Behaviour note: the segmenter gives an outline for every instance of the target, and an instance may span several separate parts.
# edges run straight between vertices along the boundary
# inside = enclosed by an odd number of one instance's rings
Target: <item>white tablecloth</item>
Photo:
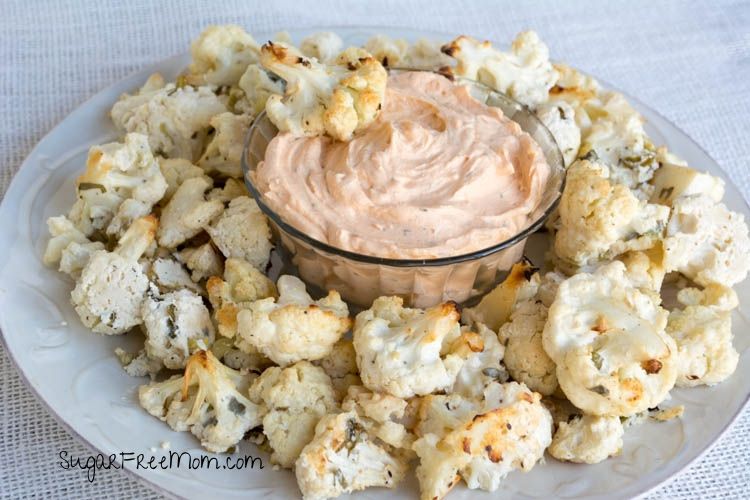
[[[370,25],[397,26],[465,33],[507,42],[520,29],[533,28],[548,43],[554,56],[614,84],[640,98],[684,129],[720,163],[748,199],[750,194],[750,4],[742,1],[668,2],[639,1],[619,2],[579,1],[557,2],[526,2],[388,1],[262,2],[227,0],[217,3],[196,0],[142,1],[65,1],[3,0],[0,4],[0,117],[0,196],[34,144],[60,120],[92,94],[141,67],[186,50],[189,42],[208,23],[239,23],[252,32],[331,25]],[[91,453],[68,434],[41,406],[23,384],[4,352],[0,354],[0,497],[149,497],[155,494],[121,471],[100,471],[95,483],[88,483],[83,473],[59,470],[57,455],[63,449],[78,457]],[[737,498],[750,496],[750,411],[746,411],[731,431],[703,458],[669,484],[652,493],[652,498]]]

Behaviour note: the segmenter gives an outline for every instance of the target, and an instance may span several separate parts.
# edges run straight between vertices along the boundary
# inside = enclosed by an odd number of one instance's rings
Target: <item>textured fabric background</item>
[[[0,1],[0,181],[0,197],[32,146],[61,119],[91,95],[137,69],[187,49],[189,41],[208,23],[237,22],[253,32],[331,25],[369,25],[398,26],[469,34],[506,42],[520,29],[534,28],[551,48],[552,55],[636,95],[685,130],[720,163],[732,179],[750,199],[750,82],[750,2],[734,1],[523,2],[389,1],[261,2],[230,0],[214,3],[200,0],[61,2],[24,0]],[[57,453],[63,448],[78,456],[91,453],[68,434],[45,410],[24,386],[4,352],[0,352],[0,497],[151,497],[155,494],[121,471],[100,471],[94,484],[88,483],[82,472],[62,471],[57,466]],[[653,493],[651,498],[747,498],[750,494],[750,410],[746,410],[734,428],[703,458],[669,484]]]

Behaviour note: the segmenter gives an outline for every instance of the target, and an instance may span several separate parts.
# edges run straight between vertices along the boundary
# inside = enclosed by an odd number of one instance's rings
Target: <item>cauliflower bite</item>
[[[197,283],[211,276],[220,275],[223,273],[223,259],[221,255],[210,242],[196,247],[191,247],[185,248],[174,254],[178,260],[184,264],[191,272],[191,279]]]
[[[245,138],[253,118],[249,115],[236,115],[230,112],[225,112],[211,118],[210,124],[215,131],[213,137],[207,146],[205,151],[197,164],[210,174],[218,174],[225,177],[242,178],[242,171],[240,163]]]
[[[212,452],[224,452],[235,446],[249,430],[261,424],[264,410],[244,396],[251,381],[248,376],[224,366],[209,351],[198,351],[188,359],[183,376],[175,376],[163,382],[154,382],[139,387],[138,395],[141,406],[152,415],[167,423],[173,429],[177,431],[189,430],[200,440],[203,447]]]
[[[217,276],[213,276],[206,282],[206,287],[213,310],[219,334],[225,337],[234,338],[237,332],[237,315],[240,309],[248,307],[254,301],[271,297],[276,298],[278,294],[274,283],[249,263],[241,259],[230,258],[225,261],[224,274],[224,280]]]
[[[465,480],[469,488],[495,491],[508,473],[515,469],[528,471],[541,459],[552,438],[552,418],[549,412],[541,403],[541,395],[528,390],[523,384],[512,382],[504,384],[491,384],[485,391],[484,401],[476,404],[475,411],[466,411],[451,422],[446,422],[443,435],[428,432],[415,442],[414,449],[421,460],[417,472],[422,499],[443,498],[456,483],[459,475]]]
[[[114,352],[123,368],[126,373],[133,377],[143,377],[148,376],[153,379],[163,368],[163,364],[161,360],[152,358],[147,355],[145,349],[142,349],[136,353],[130,353],[118,347]]]
[[[380,34],[373,36],[367,40],[363,47],[369,53],[382,64],[385,68],[394,67],[407,67],[404,63],[409,44],[405,39],[394,39],[384,35]]]
[[[305,446],[295,464],[295,472],[298,484],[304,499],[311,500],[331,498],[372,487],[385,487],[392,488],[403,479],[408,469],[408,465],[404,460],[389,452],[381,441],[368,433],[362,420],[354,411],[324,416],[316,426],[314,439]]]
[[[565,165],[569,166],[577,157],[581,142],[581,132],[575,120],[575,111],[570,105],[561,101],[553,103],[545,103],[538,106],[535,110],[535,114],[544,124],[553,136],[563,156]]]
[[[224,204],[219,200],[206,200],[206,193],[212,186],[212,182],[204,177],[196,177],[185,180],[179,187],[162,211],[159,230],[157,236],[159,245],[169,249],[173,249],[200,233],[212,221],[218,218],[224,212]]]
[[[54,217],[50,217],[47,221],[48,230],[51,236],[43,256],[43,263],[47,266],[58,266],[58,270],[75,279],[79,277],[81,272],[94,252],[106,249],[102,242],[92,242],[64,215]]]
[[[251,64],[242,76],[238,85],[244,94],[244,98],[251,114],[256,115],[265,109],[266,103],[268,99],[271,95],[283,95],[285,90],[285,84],[283,80],[276,75],[265,70],[258,64]]]
[[[213,242],[226,258],[242,258],[261,270],[265,270],[269,262],[272,247],[270,230],[267,219],[260,210],[255,200],[247,196],[242,196],[232,200],[219,218],[206,228]]]
[[[732,344],[731,311],[738,306],[737,294],[731,289],[714,283],[703,290],[688,288],[678,291],[677,300],[686,307],[681,310],[675,310],[670,313],[666,331],[676,341],[679,359],[677,385],[685,388],[700,385],[713,385],[723,381],[733,374],[738,363],[739,355]]]
[[[200,296],[188,290],[184,289],[159,296],[148,297],[143,303],[141,310],[146,337],[145,346],[146,353],[150,358],[161,360],[167,369],[184,369],[188,358],[194,350],[207,348],[214,342],[214,329],[209,312]]]
[[[651,180],[654,187],[650,202],[659,203],[671,206],[676,199],[694,196],[706,196],[716,203],[721,202],[724,194],[724,182],[721,178],[690,168],[665,150],[667,148],[658,148],[657,153],[657,159],[660,165]]]
[[[74,289],[71,293],[71,301],[83,324],[95,332],[110,335],[121,334],[142,323],[141,308],[149,287],[149,281],[138,262],[139,258],[153,242],[158,222],[154,216],[148,216],[135,221],[124,234],[113,252],[99,250],[93,253],[89,261],[83,269]]]
[[[559,205],[560,227],[555,235],[554,250],[557,257],[566,265],[581,267],[612,258],[629,250],[642,250],[651,247],[660,237],[669,216],[669,209],[663,205],[650,204],[637,198],[626,186],[612,182],[607,165],[586,160],[579,160],[568,168],[566,186]]]
[[[750,239],[743,215],[729,210],[723,203],[715,203],[709,196],[690,196],[677,199],[673,202],[672,211],[666,231],[664,243],[668,271],[678,271],[698,284],[704,286],[714,283],[726,286],[732,286],[744,280],[750,269]]]
[[[631,282],[637,287],[645,290],[649,290],[659,293],[661,289],[666,274],[665,259],[666,258],[663,243],[659,241],[651,248],[640,251],[630,251],[617,258],[626,265],[626,273]]]
[[[286,368],[272,367],[265,370],[261,376],[254,381],[249,391],[250,399],[264,408],[266,412],[263,418],[263,431],[273,451],[270,461],[282,467],[291,468],[303,449],[314,437],[316,425],[323,416],[334,411],[337,407],[330,379],[322,369],[304,360]]]
[[[214,92],[212,87],[205,86],[195,87],[188,85],[179,86],[173,83],[165,84],[161,75],[153,75],[140,91],[133,95],[124,94],[113,107],[110,114],[115,126],[120,130],[126,132],[137,132],[148,137],[148,141],[154,153],[170,158],[182,158],[193,161],[198,158],[203,148],[212,117],[226,111],[226,107]]]
[[[69,218],[81,232],[88,237],[105,233],[109,236],[119,237],[138,218],[148,215],[153,207],[163,196],[167,188],[167,184],[149,147],[145,136],[133,133],[126,135],[123,143],[111,143],[92,147],[89,151],[85,172],[76,180],[78,199],[71,209]]]
[[[526,31],[518,34],[512,43],[510,52],[502,52],[494,48],[489,41],[480,42],[468,36],[461,36],[442,47],[444,53],[457,60],[457,64],[453,71],[456,75],[480,82],[505,94],[524,104],[532,107],[547,100],[548,93],[559,77],[549,60],[549,50],[534,31]]]
[[[462,334],[452,347],[453,352],[465,358],[465,362],[456,376],[456,380],[449,392],[459,394],[466,397],[480,397],[486,386],[492,382],[507,382],[508,374],[503,363],[505,349],[498,339],[497,334],[479,322],[474,328],[462,327]],[[461,350],[467,351],[462,354]]]
[[[300,45],[300,49],[303,54],[310,58],[314,58],[318,61],[326,64],[333,63],[336,57],[341,51],[343,45],[343,41],[337,33],[329,32],[317,32],[303,39]]]
[[[243,182],[232,178],[228,178],[222,187],[216,187],[208,193],[207,198],[209,201],[218,200],[225,204],[229,204],[233,199],[245,196],[249,196],[249,192]]]
[[[298,136],[327,134],[337,140],[345,141],[350,139],[353,133],[372,123],[381,109],[386,87],[387,73],[381,64],[363,49],[350,48],[341,53],[330,66],[306,57],[295,48],[284,44],[269,42],[261,49],[261,65],[286,81],[285,96],[270,95],[265,107],[270,120],[281,130]]]
[[[629,416],[655,406],[665,399],[676,381],[678,363],[677,348],[672,338],[664,332],[668,313],[659,306],[658,294],[637,289],[626,277],[624,264],[616,261],[602,267],[592,274],[580,273],[560,284],[556,297],[549,310],[543,333],[543,348],[557,366],[556,374],[561,388],[570,401],[588,414],[603,416]]]
[[[319,366],[328,374],[331,379],[337,401],[342,401],[346,395],[350,386],[355,385],[361,385],[361,380],[358,374],[358,368],[356,362],[356,354],[352,341],[348,339],[340,339],[333,347],[330,353],[314,363]]]
[[[186,180],[192,178],[202,177],[209,181],[203,169],[193,164],[189,161],[184,159],[178,158],[173,159],[159,158],[159,167],[167,183],[167,188],[164,195],[161,200],[160,205],[166,205],[170,200],[181,184]]]
[[[145,265],[146,269],[146,273],[151,283],[157,287],[159,293],[167,293],[186,289],[203,296],[205,292],[201,287],[191,280],[190,275],[182,264],[178,261],[170,257],[159,257]]]
[[[410,45],[405,39],[393,39],[385,35],[375,35],[365,43],[364,48],[376,58],[384,67],[432,70],[437,70],[451,65],[454,61],[441,51],[441,44],[427,39],[420,39]]]
[[[605,417],[586,415],[575,418],[569,422],[560,422],[554,435],[548,451],[553,457],[559,460],[580,463],[593,464],[601,462],[612,456],[618,455],[622,449],[624,429],[619,417]]]
[[[547,318],[547,307],[539,300],[527,300],[518,304],[510,316],[510,321],[506,323],[499,329],[498,336],[505,346],[504,363],[511,377],[518,382],[522,382],[532,390],[546,396],[553,394],[557,389],[556,365],[544,351],[542,339],[542,335]]]
[[[375,437],[386,444],[400,456],[404,458],[409,458],[414,455],[411,449],[414,440],[414,436],[405,425],[408,402],[402,399],[386,394],[374,393],[359,385],[349,387],[347,395],[342,404],[342,411],[355,411],[360,417],[363,425],[368,434]]]
[[[357,363],[364,386],[375,392],[385,392],[400,398],[407,398],[449,388],[455,383],[456,377],[464,362],[465,353],[456,353],[451,350],[455,341],[460,337],[459,314],[454,303],[446,303],[424,310],[403,307],[403,299],[399,297],[380,297],[373,302],[371,308],[357,314],[353,334],[353,342],[357,357]]]
[[[462,321],[467,324],[472,325],[480,323],[495,331],[509,319],[512,310],[516,303],[532,297],[537,293],[540,280],[535,267],[528,261],[524,261],[514,264],[505,280],[483,297],[476,306],[464,309],[462,313]]]
[[[278,299],[271,297],[255,301],[244,308],[237,314],[238,332],[237,346],[242,350],[249,351],[256,349],[275,363],[284,366],[303,360],[311,361],[321,359],[330,353],[334,345],[349,329],[351,325],[347,305],[342,301],[338,292],[330,291],[326,297],[315,301],[308,294],[302,281],[294,276],[280,276],[277,284],[279,295]]]
[[[580,72],[573,68],[564,64],[557,63],[553,65],[558,75],[558,79],[550,90],[547,102],[552,105],[563,102],[571,106],[574,111],[574,118],[583,135],[587,133],[598,114],[598,108],[600,104],[599,97],[601,90],[599,83],[593,78]]]
[[[192,61],[188,68],[187,80],[191,83],[200,85],[209,84],[220,86],[236,85],[250,63],[258,63],[260,48],[251,35],[249,35],[242,27],[235,25],[208,26],[191,45]]]

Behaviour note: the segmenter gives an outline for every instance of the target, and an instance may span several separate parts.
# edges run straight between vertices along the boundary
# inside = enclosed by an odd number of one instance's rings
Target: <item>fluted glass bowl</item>
[[[293,263],[304,282],[324,290],[335,289],[349,302],[367,308],[375,298],[384,295],[398,295],[413,307],[427,307],[450,299],[460,304],[490,290],[522,256],[527,237],[540,228],[557,206],[564,186],[565,170],[562,155],[551,133],[527,107],[477,82],[459,79],[459,83],[469,85],[471,93],[474,97],[490,106],[500,108],[508,118],[518,123],[540,146],[551,168],[551,172],[542,199],[526,225],[518,234],[496,245],[466,254],[434,259],[393,259],[355,253],[337,248],[315,239],[288,223],[265,203],[263,196],[255,186],[254,173],[259,163],[264,159],[267,146],[278,130],[263,112],[259,114],[250,128],[242,157],[245,183],[261,209],[270,220],[277,246],[284,261]]]

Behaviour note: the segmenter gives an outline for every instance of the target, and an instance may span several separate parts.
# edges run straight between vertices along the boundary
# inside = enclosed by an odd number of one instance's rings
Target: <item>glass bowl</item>
[[[518,123],[540,146],[551,169],[543,197],[524,228],[513,237],[490,247],[462,255],[430,259],[393,259],[361,254],[337,248],[315,239],[288,223],[265,203],[262,195],[255,186],[254,173],[257,166],[264,159],[267,146],[278,131],[263,111],[257,116],[250,128],[242,156],[242,166],[247,187],[261,209],[269,219],[282,260],[295,266],[300,277],[308,284],[323,290],[336,289],[347,302],[368,308],[374,299],[383,295],[396,295],[402,297],[406,304],[415,307],[428,307],[447,300],[463,303],[490,290],[522,256],[527,237],[539,229],[557,206],[564,186],[565,172],[563,157],[552,135],[539,119],[525,106],[478,82],[458,79],[459,83],[469,85],[471,94],[483,103],[501,109],[508,118]]]

